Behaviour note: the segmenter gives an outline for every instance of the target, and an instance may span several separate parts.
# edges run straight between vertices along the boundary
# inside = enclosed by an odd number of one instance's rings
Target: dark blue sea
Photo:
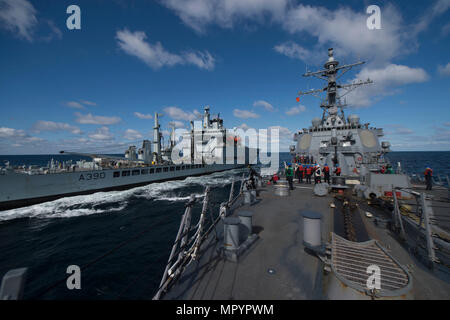
[[[13,268],[28,267],[29,271],[25,289],[24,299],[151,299],[157,289],[171,249],[187,199],[193,193],[200,199],[206,186],[211,186],[211,202],[215,215],[220,203],[227,200],[231,183],[234,178],[238,178],[247,170],[243,169],[174,181],[153,184],[124,191],[102,192],[90,195],[72,197],[23,208],[0,212],[0,277]],[[404,170],[410,173],[422,172],[427,164],[434,169],[434,174],[443,177],[450,174],[450,152],[392,152],[387,156],[395,166],[400,161]],[[46,165],[51,158],[61,161],[78,160],[82,158],[59,155],[25,155],[23,156],[0,156],[1,163],[7,160],[12,165]],[[68,290],[65,283],[66,270],[69,265],[77,265],[81,267],[81,290]],[[288,153],[280,153],[280,163],[291,160]],[[201,205],[200,201],[195,207],[195,216],[200,213]]]

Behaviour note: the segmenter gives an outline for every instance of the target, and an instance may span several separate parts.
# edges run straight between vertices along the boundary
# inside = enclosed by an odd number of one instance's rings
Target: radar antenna
[[[324,110],[323,119],[326,119],[326,113],[334,119],[340,109],[342,120],[345,123],[343,108],[347,105],[341,103],[341,98],[360,86],[373,83],[373,81],[369,79],[365,81],[360,80],[352,83],[342,85],[337,83],[337,80],[344,74],[354,67],[366,63],[361,61],[352,64],[348,64],[340,66],[338,61],[334,59],[333,52],[333,48],[328,48],[328,54],[329,58],[325,64],[323,70],[312,72],[307,72],[302,76],[306,77],[310,77],[312,76],[327,81],[327,86],[321,89],[297,92],[299,96],[304,95],[312,95],[320,98],[319,94],[325,91],[327,92],[327,96],[322,102],[320,107]],[[337,89],[343,89],[345,92],[340,96]]]

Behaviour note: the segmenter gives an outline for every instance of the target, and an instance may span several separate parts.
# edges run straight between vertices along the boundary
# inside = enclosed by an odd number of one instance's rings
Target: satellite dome
[[[348,121],[349,121],[351,125],[355,125],[359,124],[359,120],[360,120],[359,116],[354,114],[352,114],[348,116]]]
[[[321,119],[317,117],[316,117],[312,119],[312,125],[314,128],[318,127],[321,123]]]

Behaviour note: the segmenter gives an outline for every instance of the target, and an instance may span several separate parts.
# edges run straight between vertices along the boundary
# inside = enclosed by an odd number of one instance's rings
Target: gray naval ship
[[[284,176],[285,168],[280,168],[278,175],[282,178],[277,182],[263,167],[259,174],[252,168],[248,177],[243,176],[232,183],[228,200],[221,204],[215,215],[210,212],[210,189],[206,189],[200,213],[194,212],[194,196],[187,204],[158,289],[153,299],[198,300],[275,300],[310,299],[450,299],[450,201],[448,187],[435,185],[432,191],[426,190],[423,182],[402,172],[400,162],[394,169],[385,156],[391,147],[388,142],[380,141],[383,131],[360,121],[355,114],[345,118],[341,98],[346,92],[373,81],[369,80],[340,85],[337,80],[342,74],[364,62],[340,66],[333,53],[333,49],[328,50],[328,59],[321,70],[304,74],[326,80],[328,84],[322,89],[299,93],[299,95],[326,92],[326,97],[319,106],[323,109],[322,118],[314,118],[310,127],[298,131],[294,136],[295,145],[290,148],[293,167],[299,166],[298,159],[312,158],[316,168],[330,165],[330,182],[305,183],[296,177],[292,190]],[[324,173],[316,171],[316,179]],[[301,164],[309,166],[311,162]]]
[[[246,162],[251,163],[255,162],[256,152],[241,144],[233,129],[227,130],[223,125],[223,120],[218,115],[212,119],[209,106],[205,107],[202,121],[191,122],[191,130],[181,134],[181,142],[178,146],[174,127],[170,137],[170,145],[163,149],[162,144],[163,135],[160,131],[159,115],[155,112],[153,134],[153,142],[144,139],[141,149],[136,150],[136,146],[131,146],[127,149],[123,158],[101,155],[76,153],[75,155],[91,156],[92,161],[83,161],[58,163],[52,160],[47,167],[24,166],[12,167],[8,164],[0,170],[0,211],[34,204],[69,196],[88,194],[101,191],[121,190],[157,182],[207,174],[214,172],[227,170],[244,166]],[[230,157],[226,150],[233,149],[234,156]],[[172,154],[176,154],[178,158],[172,158]],[[62,154],[75,154],[62,151]]]
[[[230,194],[224,202],[217,204],[210,188],[206,188],[202,197],[192,195],[186,204],[172,249],[166,256],[168,260],[159,285],[153,296],[153,300],[234,300],[221,308],[191,307],[199,302],[183,305],[186,314],[206,316],[210,314],[279,314],[282,310],[276,310],[269,304],[257,305],[238,300],[259,300],[348,299],[357,300],[450,299],[450,191],[447,185],[435,183],[433,190],[428,190],[417,174],[409,175],[403,172],[400,163],[391,171],[392,166],[385,156],[389,149],[389,143],[380,141],[383,131],[362,123],[356,115],[345,117],[340,92],[352,90],[370,81],[342,85],[337,83],[338,77],[360,63],[339,66],[330,48],[324,70],[304,74],[327,80],[327,87],[302,94],[327,93],[320,106],[323,110],[322,118],[313,119],[310,128],[299,130],[294,136],[295,145],[291,147],[292,166],[311,166],[313,161],[316,169],[326,164],[336,169],[341,167],[341,174],[331,169],[329,183],[321,180],[323,173],[316,170],[315,183],[306,183],[298,176],[290,189],[290,180],[284,175],[290,164],[270,172],[268,168],[252,168],[226,187]],[[10,270],[3,278],[0,299],[20,299],[26,279],[27,268]],[[277,180],[272,174],[277,172],[281,179]],[[299,163],[307,156],[309,163]]]

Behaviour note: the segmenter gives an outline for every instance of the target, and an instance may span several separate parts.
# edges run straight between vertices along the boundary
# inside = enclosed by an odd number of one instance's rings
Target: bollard
[[[312,211],[307,210],[303,210],[299,212],[303,217],[303,242],[304,246],[314,251],[320,251],[322,248],[321,225],[322,214]]]
[[[250,205],[252,202],[252,196],[250,192],[250,190],[243,190],[244,196],[244,204]]]
[[[237,250],[239,247],[239,229],[240,219],[235,217],[228,217],[223,219],[224,225],[224,246],[225,250]]]
[[[243,232],[242,231],[241,238],[244,240],[251,236],[252,234],[252,220],[253,212],[249,211],[239,211],[238,214],[241,224],[243,228],[241,228]]]
[[[262,188],[262,183],[263,185],[262,179],[257,179],[257,188]]]
[[[251,195],[251,202],[254,203],[252,202],[256,201],[257,195],[257,191],[253,189],[253,190],[250,191]]]

